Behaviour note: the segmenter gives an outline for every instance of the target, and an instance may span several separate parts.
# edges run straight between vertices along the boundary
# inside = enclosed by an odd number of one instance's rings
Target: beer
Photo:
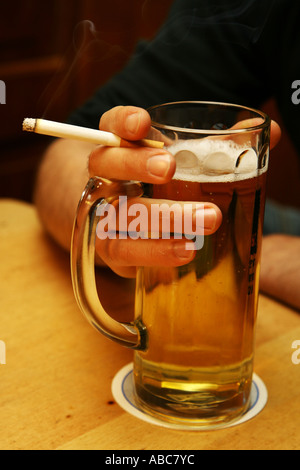
[[[244,163],[244,170],[240,173],[227,173],[220,175],[222,168],[204,169],[209,174],[191,175],[183,169],[179,169],[170,183],[163,185],[148,186],[145,196],[173,201],[213,202],[221,209],[223,217],[222,224],[216,233],[204,237],[204,244],[190,264],[178,268],[164,267],[140,267],[137,274],[136,303],[136,321],[143,325],[147,334],[147,350],[135,352],[135,365],[134,370],[136,391],[143,407],[153,414],[170,421],[201,425],[210,425],[230,421],[241,414],[247,407],[249,402],[253,369],[253,349],[258,293],[259,266],[264,208],[266,172],[249,167]],[[223,142],[222,148],[226,147],[225,157],[218,156],[224,162],[232,150],[229,143]],[[203,164],[196,153],[200,169]]]
[[[96,176],[90,179],[79,203],[72,238],[72,281],[77,303],[90,323],[109,338],[135,351],[134,371],[137,406],[142,410],[178,427],[189,429],[217,427],[237,419],[248,406],[252,379],[254,338],[258,293],[258,283],[265,191],[265,182],[268,163],[270,130],[270,118],[260,111],[233,104],[189,101],[158,105],[149,109],[153,133],[147,137],[164,142],[176,160],[176,172],[172,181],[163,185],[153,185],[132,181],[111,181]],[[101,287],[95,281],[95,236],[137,240],[137,249],[155,239],[162,238],[161,243],[170,243],[164,238],[185,238],[186,251],[191,248],[190,238],[194,237],[195,257],[189,264],[176,268],[164,266],[141,267],[137,269],[135,313],[133,322],[121,322],[111,317],[101,302]],[[201,209],[206,201],[216,204],[222,210],[222,224],[214,234],[202,233],[203,222]],[[162,206],[166,207],[169,212],[162,212]],[[155,244],[160,247],[159,239]]]

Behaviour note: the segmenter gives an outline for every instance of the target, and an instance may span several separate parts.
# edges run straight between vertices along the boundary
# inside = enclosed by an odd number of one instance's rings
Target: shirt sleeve
[[[145,108],[160,103],[185,100],[201,100],[230,102],[247,106],[258,107],[271,96],[275,96],[288,125],[291,103],[291,84],[296,78],[300,79],[299,64],[293,68],[286,55],[290,43],[297,49],[294,62],[299,55],[299,30],[297,23],[299,17],[297,0],[248,0],[240,2],[233,0],[176,0],[166,21],[152,42],[141,42],[125,68],[97,91],[83,106],[70,116],[70,123],[97,128],[100,116],[107,110],[116,105],[133,105]],[[296,76],[289,84],[293,72]],[[296,112],[295,106],[292,111],[293,117]],[[285,35],[287,28],[292,29]],[[284,71],[280,68],[284,63]]]

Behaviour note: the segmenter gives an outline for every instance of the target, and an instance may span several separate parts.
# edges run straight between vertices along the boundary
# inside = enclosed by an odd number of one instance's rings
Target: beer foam
[[[258,156],[254,149],[249,145],[239,145],[230,140],[212,139],[182,140],[177,141],[168,148],[168,151],[174,155],[176,160],[176,171],[174,179],[187,180],[201,181],[229,182],[253,177],[258,174]]]

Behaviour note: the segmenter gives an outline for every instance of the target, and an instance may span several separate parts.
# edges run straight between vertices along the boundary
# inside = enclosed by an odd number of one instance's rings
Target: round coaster
[[[121,369],[114,378],[112,384],[112,392],[115,400],[119,405],[119,406],[132,415],[140,419],[149,423],[172,429],[192,430],[207,430],[209,427],[197,426],[192,426],[170,423],[163,421],[148,414],[140,408],[135,396],[135,391],[133,377],[133,363],[130,363]],[[231,423],[220,426],[216,429],[222,429],[238,425],[251,419],[261,412],[268,400],[268,393],[265,385],[261,379],[255,374],[253,374],[253,380],[252,384],[249,408],[240,419]]]

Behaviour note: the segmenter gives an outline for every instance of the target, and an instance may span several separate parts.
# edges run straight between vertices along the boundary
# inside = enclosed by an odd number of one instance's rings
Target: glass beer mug
[[[215,428],[238,419],[248,409],[252,380],[255,331],[259,286],[259,274],[266,182],[269,154],[270,120],[263,112],[231,104],[200,102],[179,102],[155,106],[149,110],[154,138],[165,141],[165,147],[176,158],[176,172],[171,182],[161,185],[153,185],[130,181],[109,181],[97,177],[90,180],[80,202],[74,226],[72,246],[72,276],[75,295],[80,308],[94,327],[108,337],[134,350],[134,380],[136,397],[142,410],[167,422],[197,429]],[[120,197],[137,200],[198,203],[213,202],[222,210],[222,224],[213,235],[204,235],[198,244],[195,258],[189,263],[180,267],[153,266],[137,268],[135,309],[131,323],[122,323],[111,318],[102,307],[97,291],[94,272],[95,244],[98,223],[105,207],[117,205]],[[169,237],[176,238],[175,230]]]

